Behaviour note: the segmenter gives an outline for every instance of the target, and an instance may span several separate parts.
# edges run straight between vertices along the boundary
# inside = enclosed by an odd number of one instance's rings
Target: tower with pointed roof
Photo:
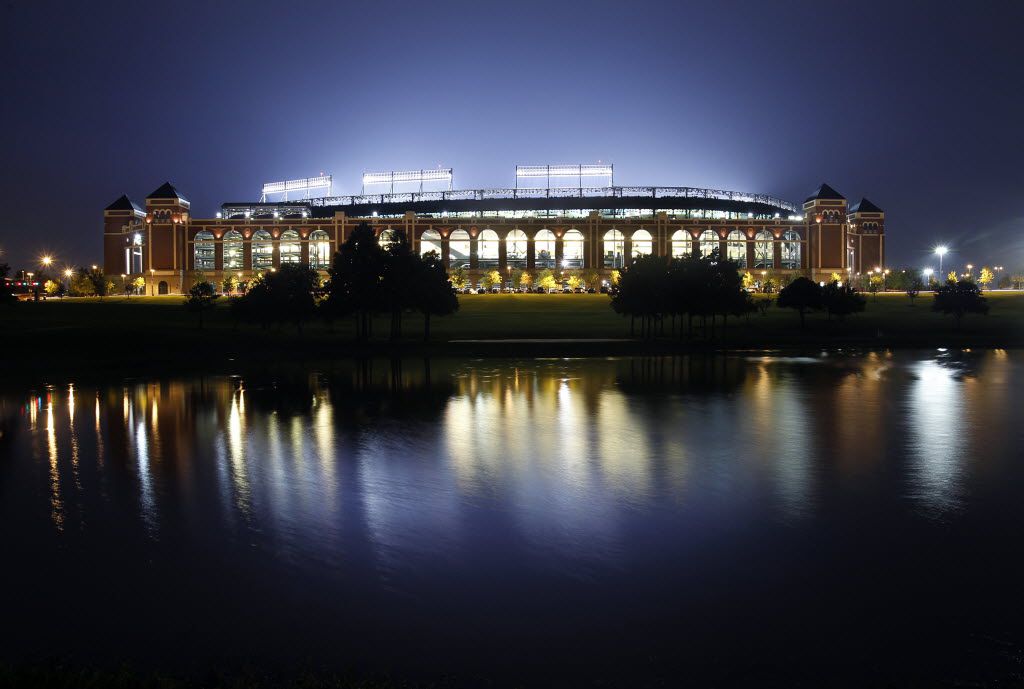
[[[146,196],[146,219],[148,230],[148,242],[147,281],[154,284],[156,293],[171,293],[180,292],[186,270],[185,251],[188,240],[188,227],[190,220],[190,201],[168,181]]]
[[[848,232],[847,237],[847,259],[853,273],[866,273],[885,266],[884,244],[885,230],[885,218],[883,210],[866,198],[862,199],[850,207],[847,217]]]
[[[843,195],[824,182],[804,202],[803,207],[807,228],[808,265],[813,267],[814,278],[825,280],[833,273],[845,274],[847,268],[846,251],[846,242],[847,200]]]
[[[112,275],[140,273],[144,270],[144,245],[146,232],[145,213],[143,209],[126,195],[122,195],[104,209],[104,252],[103,269],[106,274]]]

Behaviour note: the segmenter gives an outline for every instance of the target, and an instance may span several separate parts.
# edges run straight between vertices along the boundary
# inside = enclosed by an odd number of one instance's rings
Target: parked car
[[[589,288],[585,291],[589,294],[593,294],[597,293],[597,289],[596,291],[595,288],[590,287],[592,288]]]
[[[487,290],[481,287],[482,288],[478,288],[476,291],[477,294],[486,294],[487,292]]]

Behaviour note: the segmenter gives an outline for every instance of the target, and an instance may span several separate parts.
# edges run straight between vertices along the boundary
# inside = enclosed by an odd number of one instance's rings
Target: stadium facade
[[[299,201],[224,203],[214,218],[193,218],[188,198],[167,182],[137,204],[125,194],[104,210],[104,272],[146,278],[148,293],[179,293],[187,289],[196,272],[217,283],[234,274],[241,280],[287,263],[303,263],[325,272],[339,246],[360,223],[370,224],[384,243],[395,230],[404,232],[417,252],[437,251],[450,269],[464,268],[473,283],[487,271],[509,276],[516,270],[596,270],[606,277],[642,254],[676,257],[695,253],[706,255],[714,250],[757,275],[805,274],[823,280],[833,273],[852,276],[884,266],[884,212],[865,198],[852,205],[831,187],[824,183],[799,206],[764,195],[684,187],[624,187],[457,190],[313,198]]]

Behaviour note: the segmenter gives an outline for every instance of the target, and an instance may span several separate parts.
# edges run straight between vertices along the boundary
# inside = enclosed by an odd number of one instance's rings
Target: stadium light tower
[[[939,270],[940,276],[943,270],[942,263],[944,255],[948,253],[948,249],[945,245],[942,245],[935,247],[934,252],[939,258],[940,267]]]

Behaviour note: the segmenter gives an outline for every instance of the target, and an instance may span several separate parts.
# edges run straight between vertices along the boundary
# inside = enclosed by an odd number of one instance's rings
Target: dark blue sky
[[[768,193],[799,202],[824,180],[854,201],[864,194],[886,210],[890,265],[925,265],[929,248],[941,239],[954,247],[953,260],[1024,268],[1024,2],[750,2],[537,2],[56,3],[14,1],[3,5],[1,23],[4,78],[0,260],[24,267],[45,249],[63,262],[90,263],[101,258],[101,209],[123,192],[140,199],[168,179],[191,198],[195,215],[209,217],[224,200],[255,198],[262,182],[332,172],[338,194],[357,191],[362,170],[453,166],[459,188],[511,185],[514,164],[609,161],[616,165],[616,183],[707,186]]]

